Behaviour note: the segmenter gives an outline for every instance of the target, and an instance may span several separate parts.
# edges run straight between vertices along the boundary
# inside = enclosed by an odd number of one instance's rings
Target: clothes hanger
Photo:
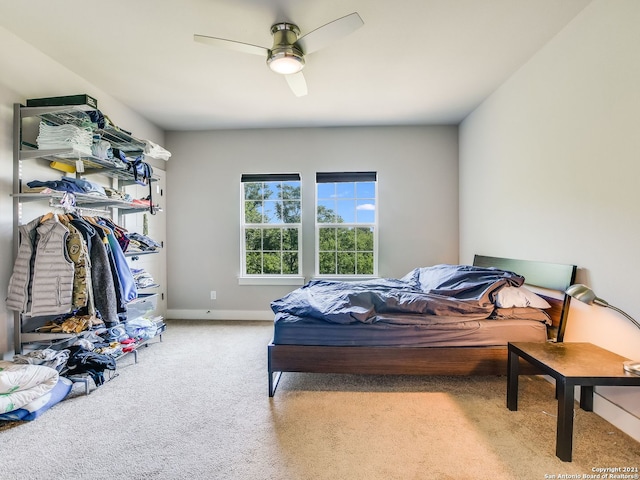
[[[53,218],[54,217],[54,213],[53,212],[49,212],[40,217],[40,219],[39,223],[42,224],[47,221]]]
[[[86,220],[93,225],[99,228],[103,231],[105,235],[112,233],[111,230],[104,226],[99,224],[95,217],[82,217]]]

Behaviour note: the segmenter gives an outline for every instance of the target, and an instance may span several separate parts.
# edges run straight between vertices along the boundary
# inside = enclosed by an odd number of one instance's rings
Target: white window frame
[[[314,213],[315,231],[315,278],[331,278],[344,280],[374,278],[378,277],[378,232],[379,228],[378,223],[379,199],[378,190],[377,172],[317,172],[315,186],[315,209]],[[373,272],[370,274],[340,274],[336,273],[328,274],[320,274],[320,229],[323,227],[338,228],[371,228],[373,231]],[[357,221],[352,223],[339,222],[331,223],[318,223],[318,183],[337,183],[339,182],[351,183],[368,182],[373,182],[375,199],[374,223],[358,223]],[[357,193],[354,200],[358,200]]]
[[[240,273],[238,279],[240,285],[300,285],[304,283],[302,264],[302,218],[296,223],[246,223],[246,215],[245,185],[249,183],[287,182],[294,181],[300,182],[300,215],[302,216],[302,182],[300,173],[287,173],[285,174],[245,174],[241,175],[240,190]],[[298,273],[269,273],[251,274],[247,273],[247,261],[246,234],[249,229],[265,230],[270,229],[297,229],[297,255]],[[285,252],[281,248],[280,253]]]

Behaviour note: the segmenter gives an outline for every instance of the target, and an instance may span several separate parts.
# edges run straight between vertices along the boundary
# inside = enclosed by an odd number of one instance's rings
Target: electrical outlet
[[[216,300],[217,294],[216,296],[216,291],[211,291],[210,294],[210,299],[212,300]]]

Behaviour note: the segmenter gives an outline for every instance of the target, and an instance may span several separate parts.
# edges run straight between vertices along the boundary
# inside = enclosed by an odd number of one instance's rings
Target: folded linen
[[[58,382],[59,374],[56,369],[40,365],[28,365],[5,361],[0,361],[0,413],[7,412],[20,408],[52,390]]]
[[[78,151],[88,155],[92,154],[93,135],[90,129],[84,129],[71,124],[55,125],[49,125],[40,121],[39,134],[36,139],[39,149],[73,148]]]
[[[0,415],[0,420],[11,421],[31,421],[37,418],[50,408],[65,398],[71,390],[73,385],[72,381],[66,378],[61,376],[53,389],[19,408],[13,410]]]

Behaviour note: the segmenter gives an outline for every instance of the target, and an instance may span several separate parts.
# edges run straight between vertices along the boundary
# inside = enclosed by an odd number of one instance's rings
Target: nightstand
[[[556,455],[562,460],[568,462],[572,459],[573,413],[574,407],[574,386],[580,386],[580,407],[586,411],[593,411],[593,392],[595,386],[640,386],[640,376],[626,372],[623,368],[623,362],[629,359],[589,343],[508,343],[507,407],[513,411],[517,410],[518,396],[519,357],[539,368],[541,372],[554,378],[556,382],[556,392],[558,405],[556,443]]]

